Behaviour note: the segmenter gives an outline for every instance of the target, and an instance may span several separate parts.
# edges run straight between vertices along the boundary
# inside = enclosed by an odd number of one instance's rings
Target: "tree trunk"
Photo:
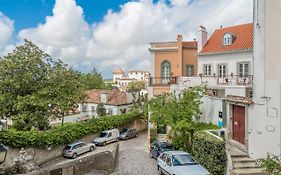
[[[64,117],[65,115],[63,111],[62,116],[62,123],[61,123],[63,127],[64,123]]]

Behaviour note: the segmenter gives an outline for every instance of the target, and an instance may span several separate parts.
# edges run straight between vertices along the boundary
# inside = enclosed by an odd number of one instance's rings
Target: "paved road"
[[[157,171],[156,160],[149,158],[148,153],[147,138],[147,134],[145,131],[144,133],[140,133],[138,138],[127,140],[129,141],[120,141],[119,144],[119,154],[117,163],[116,172],[113,174],[120,175],[156,175]]]

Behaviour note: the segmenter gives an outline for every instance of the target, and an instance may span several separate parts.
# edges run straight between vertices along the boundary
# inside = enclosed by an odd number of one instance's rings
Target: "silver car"
[[[157,158],[158,171],[160,175],[206,175],[210,175],[210,174],[204,167],[197,163],[193,161],[193,160],[190,154],[186,152],[182,151],[168,151],[163,153]]]
[[[74,159],[78,157],[77,156],[90,151],[93,151],[95,148],[96,147],[94,143],[89,143],[79,142],[75,142],[77,143],[70,144],[66,146],[63,150],[63,156],[65,157],[69,157]]]

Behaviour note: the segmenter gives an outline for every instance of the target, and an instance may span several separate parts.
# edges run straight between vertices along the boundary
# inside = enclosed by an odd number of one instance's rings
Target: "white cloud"
[[[14,48],[12,44],[11,46],[11,42],[14,29],[14,21],[13,21],[6,16],[1,12],[0,13],[0,56],[2,56],[7,53],[11,51],[12,48]]]
[[[150,41],[164,41],[175,40],[178,33],[183,34],[184,38],[192,40],[195,36],[198,26],[202,24],[207,27],[209,34],[221,25],[226,26],[244,23],[252,21],[252,2],[245,0],[218,0],[215,2],[212,0],[197,0],[188,4],[189,0],[171,0],[169,4],[164,0],[154,3],[150,0],[143,0],[128,2],[120,6],[120,11],[116,12],[109,10],[100,23],[94,24],[89,24],[85,21],[82,8],[76,4],[75,0],[57,0],[53,10],[53,15],[46,17],[46,22],[33,28],[22,30],[19,34],[20,39],[26,38],[33,41],[50,54],[61,59],[74,67],[81,69],[86,69],[94,65],[109,77],[114,68],[120,67],[126,70],[131,69],[143,69],[150,70],[150,64],[151,58],[148,50]]]

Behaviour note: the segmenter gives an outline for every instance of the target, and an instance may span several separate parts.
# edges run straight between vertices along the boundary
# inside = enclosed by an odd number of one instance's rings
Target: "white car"
[[[73,158],[73,159],[77,158],[77,156],[90,151],[93,151],[95,148],[96,147],[94,143],[89,143],[79,142],[75,142],[77,143],[70,144],[66,146],[63,150],[63,156]]]
[[[210,174],[204,167],[197,163],[193,161],[191,156],[189,153],[182,151],[168,151],[163,153],[158,157],[157,162],[159,175],[206,175],[210,175]]]
[[[113,129],[105,131],[104,131],[100,133],[100,135],[96,138],[95,138],[93,142],[97,145],[103,145],[103,146],[108,144],[109,143],[117,141],[119,141],[119,135],[120,137],[119,130],[117,129]]]

